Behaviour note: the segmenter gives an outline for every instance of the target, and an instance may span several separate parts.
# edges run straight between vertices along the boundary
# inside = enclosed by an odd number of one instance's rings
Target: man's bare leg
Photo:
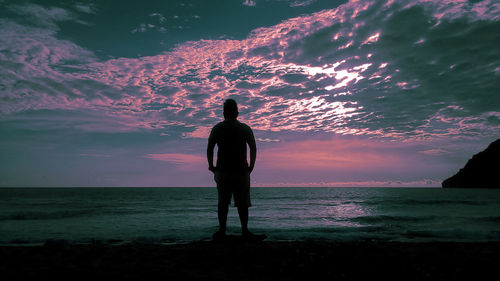
[[[238,212],[241,225],[242,234],[247,234],[249,233],[248,228],[248,207],[238,207]]]
[[[226,231],[227,216],[228,214],[229,206],[226,204],[219,204],[218,207],[218,215],[219,227],[219,231],[221,235],[225,235]]]
[[[249,218],[248,211],[248,207],[238,207],[238,212],[241,224],[242,236],[248,239],[256,241],[261,241],[267,237],[267,236],[263,234],[259,235],[254,234],[249,231],[248,228],[248,216]]]

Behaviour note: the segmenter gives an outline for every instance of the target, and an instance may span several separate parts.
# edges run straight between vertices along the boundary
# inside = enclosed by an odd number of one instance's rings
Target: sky
[[[320,0],[66,1],[0,1],[0,186],[215,186],[206,158],[207,138],[211,128],[222,119],[222,102],[232,97],[239,103],[240,121],[252,127],[257,141],[257,162],[252,177],[252,186],[440,186],[441,181],[457,172],[474,155],[500,136],[500,2],[491,0],[475,1],[352,1]]]

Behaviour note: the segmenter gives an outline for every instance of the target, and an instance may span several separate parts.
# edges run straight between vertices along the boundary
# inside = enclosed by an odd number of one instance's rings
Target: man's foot
[[[213,240],[215,241],[219,241],[223,240],[226,236],[227,235],[223,232],[221,232],[220,230],[216,232],[213,235]]]
[[[267,238],[267,235],[263,234],[254,234],[249,231],[245,231],[241,233],[244,240],[251,241],[261,241]]]

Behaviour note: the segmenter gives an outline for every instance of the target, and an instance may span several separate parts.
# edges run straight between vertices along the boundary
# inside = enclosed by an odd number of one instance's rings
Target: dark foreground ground
[[[470,280],[497,280],[499,269],[500,242],[480,243],[420,243],[364,242],[300,241],[292,242],[215,242],[201,241],[183,245],[133,244],[114,245],[99,243],[88,245],[72,245],[65,243],[48,243],[43,246],[0,246],[0,279],[5,280],[87,280],[98,277],[125,280],[143,280],[147,279],[162,280],[313,280],[372,279],[381,277],[385,279],[414,280],[432,279],[451,280],[466,278]]]

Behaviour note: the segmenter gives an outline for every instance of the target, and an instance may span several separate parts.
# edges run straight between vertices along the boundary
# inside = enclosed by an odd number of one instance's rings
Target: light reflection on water
[[[318,194],[314,191],[304,189],[302,194],[300,189],[295,189],[303,196],[302,200],[287,201],[284,197],[282,201],[272,200],[271,204],[267,204],[263,202],[256,208],[252,210],[252,214],[258,217],[274,217],[272,225],[283,227],[301,227],[305,228],[312,227],[329,227],[333,226],[342,227],[361,227],[365,225],[352,220],[356,218],[372,216],[374,207],[362,205],[363,201],[354,197],[364,196],[361,194],[354,194],[350,195],[346,198],[342,196],[331,195],[324,198],[317,198]],[[259,223],[265,224],[265,220],[258,220]],[[334,195],[337,192],[332,190]]]
[[[350,220],[357,217],[367,216],[371,215],[371,210],[368,208],[356,203],[342,203],[340,200],[333,204],[335,205],[325,206],[318,214],[326,225],[332,225],[350,227],[358,227],[363,225],[356,222]]]

